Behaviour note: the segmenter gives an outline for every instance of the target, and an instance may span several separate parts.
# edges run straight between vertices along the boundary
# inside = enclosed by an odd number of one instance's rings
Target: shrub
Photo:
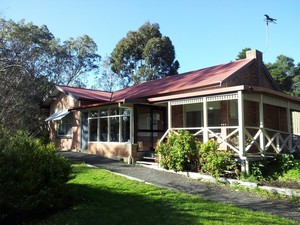
[[[66,203],[66,183],[70,178],[71,166],[68,161],[58,154],[53,144],[44,145],[37,139],[29,138],[24,132],[18,132],[12,136],[0,128],[0,214],[0,218],[11,217],[23,217],[30,216],[48,211],[60,207],[64,207]]]
[[[280,177],[285,173],[294,168],[298,168],[299,164],[299,161],[295,160],[293,155],[291,154],[278,154],[273,158],[268,158],[260,161],[254,162],[253,162],[250,167],[250,176],[254,177],[256,181],[272,180],[276,180]]]
[[[232,152],[230,151],[218,150],[218,144],[216,141],[210,140],[207,142],[202,144],[199,151],[199,164],[200,170],[202,173],[206,173],[211,175],[215,177],[219,177],[222,173],[223,175],[226,170],[230,170],[235,169],[236,174],[237,172],[237,167],[236,163],[233,159]]]
[[[191,133],[187,131],[179,131],[177,132],[173,131],[170,136],[167,140],[167,142],[163,143],[157,145],[156,151],[159,156],[159,162],[160,166],[166,169],[172,169],[176,171],[192,170],[196,168],[198,164],[198,149],[199,143]]]

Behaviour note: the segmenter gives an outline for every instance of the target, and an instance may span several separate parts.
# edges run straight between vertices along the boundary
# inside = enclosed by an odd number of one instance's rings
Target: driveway
[[[136,179],[143,182],[153,184],[157,186],[200,196],[213,201],[225,203],[230,203],[242,208],[252,209],[253,210],[262,211],[295,220],[300,223],[300,204],[279,200],[271,200],[251,193],[241,192],[219,185],[211,183],[197,181],[178,174],[152,169],[137,165],[129,165],[119,161],[105,158],[95,155],[66,151],[60,151],[60,154],[74,162],[82,162],[93,165],[93,166],[126,176],[132,179]]]

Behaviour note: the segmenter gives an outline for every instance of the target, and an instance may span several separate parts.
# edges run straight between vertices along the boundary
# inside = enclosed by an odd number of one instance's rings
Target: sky
[[[0,0],[0,17],[17,21],[24,19],[26,23],[31,22],[36,25],[46,25],[52,34],[63,41],[81,36],[85,34],[91,37],[96,43],[98,47],[98,52],[102,57],[109,56],[119,41],[130,31],[135,31],[147,21],[159,24],[161,33],[171,39],[176,51],[176,58],[180,64],[179,73],[186,72],[233,61],[243,48],[248,47],[263,52],[264,63],[273,63],[280,54],[293,58],[296,64],[300,62],[300,0],[253,0],[249,1],[235,0],[132,0]],[[267,30],[264,14],[277,19],[277,24],[269,24]]]

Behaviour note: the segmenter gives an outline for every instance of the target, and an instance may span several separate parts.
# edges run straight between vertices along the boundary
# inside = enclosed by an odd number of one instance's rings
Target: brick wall
[[[259,104],[256,102],[245,100],[244,103],[244,109],[245,113],[244,120],[245,126],[251,126],[258,127],[259,125]]]
[[[80,126],[80,112],[72,112],[70,113],[73,119],[72,137],[58,137],[57,134],[58,125],[58,121],[51,121],[49,124],[49,132],[50,140],[55,143],[56,146],[61,149],[80,149],[80,131],[81,133]],[[50,115],[51,115],[56,111],[64,108],[66,109],[74,107],[80,106],[80,102],[77,100],[68,95],[66,95],[62,93],[58,94],[57,99],[51,103],[50,110]]]
[[[287,113],[286,109],[281,107],[265,104],[264,105],[264,126],[271,129],[283,131],[287,132],[288,128],[287,127]]]
[[[269,88],[275,90],[277,90],[276,89],[273,83],[270,79],[270,76],[266,70],[262,62],[258,61],[261,59],[255,59],[253,63],[248,68],[241,71],[233,75],[227,80],[222,83],[222,86],[225,87],[240,85],[245,85],[261,87]]]
[[[179,106],[172,106],[172,127],[179,128],[183,127],[183,106],[181,105],[177,105]]]

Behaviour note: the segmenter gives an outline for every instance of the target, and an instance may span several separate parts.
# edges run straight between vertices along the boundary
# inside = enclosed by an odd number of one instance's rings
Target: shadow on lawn
[[[157,225],[161,224],[165,225],[172,224],[196,224],[196,218],[187,212],[183,212],[173,208],[169,201],[163,201],[164,193],[153,189],[152,197],[155,194],[155,198],[147,198],[143,196],[143,193],[137,194],[123,192],[120,189],[120,193],[116,193],[116,191],[110,191],[109,189],[92,188],[90,186],[75,184],[70,184],[77,195],[80,195],[80,200],[69,209],[51,216],[39,224],[58,224],[87,225],[85,224],[94,225],[108,224],[113,225],[119,224],[126,225],[142,224],[145,225]]]

